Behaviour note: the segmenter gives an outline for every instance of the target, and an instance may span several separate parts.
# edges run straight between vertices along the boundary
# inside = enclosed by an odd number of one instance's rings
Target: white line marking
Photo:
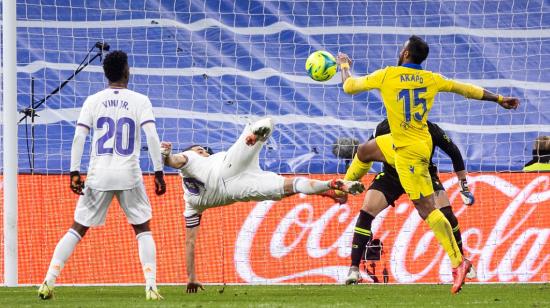
[[[131,67],[131,74],[151,76],[182,76],[186,77],[199,76],[205,74],[211,77],[217,77],[229,75],[240,76],[256,80],[261,80],[277,76],[292,82],[307,84],[324,85],[335,85],[341,83],[339,76],[335,76],[331,80],[321,83],[313,80],[306,75],[304,70],[304,75],[296,75],[285,73],[269,68],[264,68],[253,71],[246,71],[235,68],[228,67],[192,68],[153,68]],[[466,82],[478,85],[482,87],[501,87],[520,88],[530,90],[550,91],[550,83],[542,82],[524,81],[508,79],[456,79],[457,81]],[[42,61],[35,61],[23,66],[18,66],[18,72],[32,74],[44,69],[74,71],[78,65],[71,63],[57,63]],[[89,72],[103,73],[103,67],[95,65],[89,65],[85,70]]]
[[[380,122],[366,121],[344,120],[329,116],[310,116],[294,114],[288,114],[286,115],[268,115],[273,119],[276,124],[286,125],[301,124],[313,124],[323,126],[336,126],[349,129],[373,130]],[[253,121],[262,118],[258,116],[236,115],[216,113],[209,113],[161,107],[154,107],[154,113],[158,119],[166,118],[214,121],[245,125],[249,120]],[[466,125],[437,122],[444,130],[459,133],[490,134],[515,133],[538,132],[550,132],[550,125],[529,124],[525,125]],[[65,108],[63,109],[46,109],[39,111],[40,117],[36,118],[36,124],[50,124],[62,121],[75,122],[79,116],[80,108]]]
[[[19,20],[18,27],[37,28],[97,29],[114,28],[159,27],[172,27],[179,28],[194,32],[214,27],[221,28],[242,35],[267,35],[276,34],[287,30],[291,30],[306,35],[351,34],[372,34],[409,35],[413,33],[420,35],[432,35],[436,36],[457,34],[470,36],[504,38],[550,38],[550,29],[487,29],[459,27],[455,26],[439,27],[405,27],[383,26],[318,26],[304,27],[296,26],[287,22],[278,22],[262,27],[239,27],[229,26],[211,18],[206,18],[188,24],[170,19],[141,19],[106,21],[71,21]]]

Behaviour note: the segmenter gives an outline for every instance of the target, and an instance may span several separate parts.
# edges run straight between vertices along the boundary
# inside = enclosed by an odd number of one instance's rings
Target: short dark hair
[[[185,152],[191,150],[195,147],[199,146],[203,148],[208,154],[213,155],[214,153],[212,149],[210,147],[201,145],[199,144],[194,144],[192,145],[187,147],[182,150],[182,152]]]
[[[120,50],[116,50],[109,53],[105,58],[103,62],[103,67],[106,78],[111,82],[115,82],[119,81],[123,78],[125,69],[128,64],[128,58],[126,53]]]
[[[421,64],[427,57],[429,53],[429,47],[427,43],[421,38],[415,35],[409,36],[407,48],[409,52],[410,57],[413,63],[417,64]]]

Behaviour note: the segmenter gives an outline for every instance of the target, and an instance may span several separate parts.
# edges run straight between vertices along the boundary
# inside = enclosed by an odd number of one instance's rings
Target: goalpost
[[[0,228],[4,234],[2,283],[6,285],[41,283],[57,241],[69,229],[77,197],[68,189],[68,174],[74,126],[84,99],[106,86],[100,59],[87,56],[98,41],[128,52],[131,69],[130,88],[151,97],[160,138],[172,142],[178,151],[192,144],[204,144],[218,151],[228,150],[248,120],[270,115],[277,126],[260,157],[262,169],[290,175],[299,174],[324,179],[342,176],[347,162],[334,156],[331,149],[338,138],[366,140],[385,113],[378,91],[351,96],[342,92],[339,73],[324,84],[308,78],[304,61],[314,50],[342,51],[353,57],[353,74],[362,75],[388,65],[395,65],[401,46],[410,34],[421,35],[430,45],[430,54],[423,68],[443,73],[447,77],[479,85],[501,94],[521,97],[522,105],[517,111],[500,110],[495,104],[467,100],[452,94],[439,94],[429,118],[447,131],[464,155],[477,204],[470,208],[461,205],[450,159],[436,150],[435,158],[460,223],[467,251],[480,273],[479,282],[547,281],[550,270],[550,209],[550,174],[520,172],[531,156],[533,140],[540,135],[550,135],[550,116],[547,103],[550,99],[550,13],[543,1],[431,1],[385,0],[307,1],[261,0],[239,1],[113,0],[97,1],[31,0],[3,1],[3,145],[3,223]],[[349,204],[340,206],[325,198],[297,196],[278,202],[243,203],[204,212],[197,248],[198,279],[208,283],[341,283],[347,274],[353,228],[363,197],[350,198]],[[448,282],[451,276],[447,260],[405,197],[374,220],[373,233],[385,243],[385,259],[378,268],[387,267],[390,282]],[[90,230],[67,264],[58,281],[62,284],[139,284],[142,280],[135,238],[116,202],[109,210],[106,226]],[[182,187],[177,173],[167,167],[168,193],[160,198],[154,195],[147,147],[142,147],[141,160],[147,191],[153,205],[152,229],[157,243],[159,283],[182,283],[186,282]],[[16,124],[23,115],[17,112],[56,92],[37,110],[39,117]],[[59,91],[53,91],[87,60],[91,63]],[[90,140],[86,142],[81,171],[85,171],[89,160]],[[367,186],[373,177],[372,172],[364,181]]]
[[[3,63],[2,68],[3,82],[2,91],[3,95],[2,100],[2,131],[0,135],[3,141],[3,164],[0,164],[3,169],[3,231],[4,284],[7,286],[17,286],[18,282],[18,251],[17,222],[18,202],[17,183],[18,163],[17,104],[17,74],[16,65],[17,61],[16,18],[16,2],[3,0],[2,5],[2,59]]]

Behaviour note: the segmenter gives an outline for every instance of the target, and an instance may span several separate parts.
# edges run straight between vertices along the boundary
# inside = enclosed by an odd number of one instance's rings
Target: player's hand
[[[81,177],[79,171],[71,171],[70,174],[70,187],[73,193],[74,193],[78,195],[84,195],[83,190],[85,186],[84,181],[81,180]]]
[[[186,290],[186,293],[197,293],[199,289],[204,290],[205,290],[203,286],[200,282],[188,282]]]
[[[503,100],[499,105],[506,109],[516,109],[519,107],[520,103],[519,99],[515,97],[504,97]]]
[[[169,142],[162,141],[160,145],[161,149],[161,154],[163,157],[167,157],[171,154],[172,148],[172,144]]]
[[[460,187],[461,185],[460,195],[465,205],[470,206],[474,204],[475,200],[473,193],[469,190],[468,184],[465,178],[464,180],[460,180]]]
[[[155,171],[155,177],[154,181],[155,185],[155,193],[160,196],[161,195],[163,195],[166,191],[166,184],[164,179],[164,175],[163,171]]]
[[[337,62],[339,65],[344,63],[348,63],[350,66],[352,63],[352,61],[347,54],[339,52],[337,55]]]

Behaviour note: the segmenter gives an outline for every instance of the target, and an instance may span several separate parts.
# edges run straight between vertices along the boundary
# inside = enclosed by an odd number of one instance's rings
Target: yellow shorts
[[[393,167],[395,167],[395,151],[393,145],[393,139],[391,135],[392,134],[384,134],[386,135],[379,136],[374,139],[377,144],[386,160],[387,163]]]
[[[415,144],[395,149],[395,166],[398,173],[401,184],[411,200],[416,200],[422,197],[426,197],[434,193],[431,177],[428,169],[433,146],[431,139],[424,141],[420,141]]]

